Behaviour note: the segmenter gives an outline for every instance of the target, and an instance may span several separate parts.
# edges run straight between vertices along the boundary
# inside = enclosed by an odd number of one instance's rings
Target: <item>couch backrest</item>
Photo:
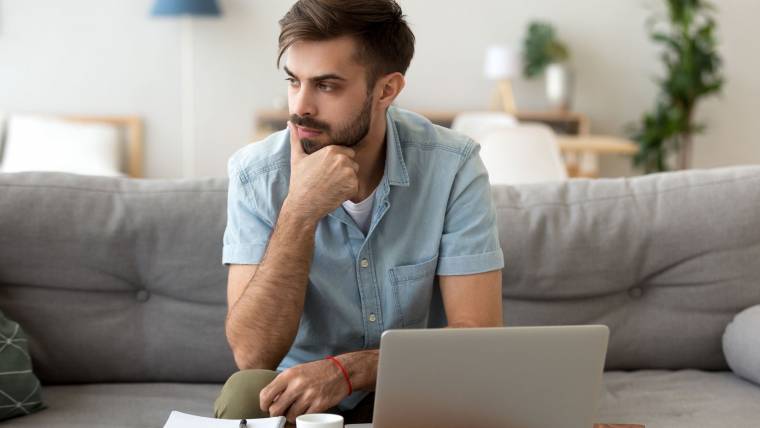
[[[0,310],[26,328],[37,373],[45,383],[140,381],[222,382],[236,369],[223,331],[226,308],[226,270],[221,263],[221,242],[226,220],[226,179],[165,180],[135,180],[52,173],[0,174]],[[733,314],[760,301],[760,167],[670,173],[627,179],[575,180],[564,183],[493,187],[505,264],[503,282],[505,321],[508,325],[604,323],[612,329],[607,369],[672,368],[726,369],[719,338]]]
[[[221,239],[226,221],[226,179],[171,180],[136,180],[82,176],[58,173],[0,174],[0,307],[8,317],[19,322],[28,334],[36,371],[43,382],[54,383],[120,381],[162,381],[223,382],[236,369],[223,332],[226,309],[226,270],[221,263]]]
[[[721,336],[727,324],[738,311],[760,302],[760,167],[754,166],[658,174],[627,179],[575,180],[564,183],[494,188],[493,195],[499,219],[500,239],[505,258],[503,281],[504,317],[507,325],[526,325],[603,323],[612,329],[606,369],[678,368],[727,369],[721,346]]]

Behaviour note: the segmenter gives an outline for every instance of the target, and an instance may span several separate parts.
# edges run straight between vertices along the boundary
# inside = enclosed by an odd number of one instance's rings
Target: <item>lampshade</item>
[[[518,76],[520,72],[520,60],[519,53],[514,49],[506,45],[493,45],[487,48],[484,66],[484,74],[486,78],[493,80],[498,80],[511,79]]]
[[[220,16],[221,12],[216,0],[156,0],[150,15],[157,16],[199,15],[212,16]]]

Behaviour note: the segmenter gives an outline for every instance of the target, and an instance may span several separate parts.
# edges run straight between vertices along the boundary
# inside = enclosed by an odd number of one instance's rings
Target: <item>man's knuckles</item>
[[[349,165],[345,165],[341,166],[339,170],[338,170],[341,175],[342,176],[347,179],[354,179],[358,180],[357,176],[357,172],[354,169],[354,168]]]
[[[341,154],[351,158],[355,157],[355,150],[351,148],[343,146],[337,145],[330,145],[324,148],[328,154],[334,155]]]
[[[326,155],[336,155],[340,153],[341,153],[341,147],[340,147],[336,145],[331,145],[324,147],[324,151]]]
[[[268,390],[264,389],[262,389],[259,395],[259,400],[261,404],[261,407],[265,407],[269,405],[273,400],[273,398]]]
[[[333,155],[329,158],[331,163],[335,167],[348,166],[355,163],[352,158],[342,153],[337,154]]]
[[[303,395],[303,401],[307,403],[313,403],[319,398],[314,393],[310,391],[306,391]]]

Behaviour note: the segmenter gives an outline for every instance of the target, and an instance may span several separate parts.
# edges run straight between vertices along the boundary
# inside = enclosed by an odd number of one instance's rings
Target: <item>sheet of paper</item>
[[[176,411],[172,411],[163,428],[238,428],[241,420],[233,419],[222,419],[210,418],[192,415]],[[271,418],[247,419],[247,427],[252,428],[283,428],[286,422],[286,417],[275,417]]]

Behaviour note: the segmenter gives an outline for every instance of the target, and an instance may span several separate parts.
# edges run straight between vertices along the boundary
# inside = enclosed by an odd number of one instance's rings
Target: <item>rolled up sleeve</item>
[[[261,211],[256,209],[254,198],[250,197],[246,187],[251,185],[236,164],[233,156],[228,163],[228,174],[229,178],[227,208],[227,222],[223,237],[223,250],[222,261],[223,265],[236,264],[259,264],[264,255],[273,227],[265,218]]]
[[[437,275],[465,275],[486,272],[504,268],[503,254],[499,242],[495,210],[491,196],[488,174],[479,155],[479,145],[473,143],[472,149],[460,168],[454,181],[448,203],[440,245],[437,271]]]

